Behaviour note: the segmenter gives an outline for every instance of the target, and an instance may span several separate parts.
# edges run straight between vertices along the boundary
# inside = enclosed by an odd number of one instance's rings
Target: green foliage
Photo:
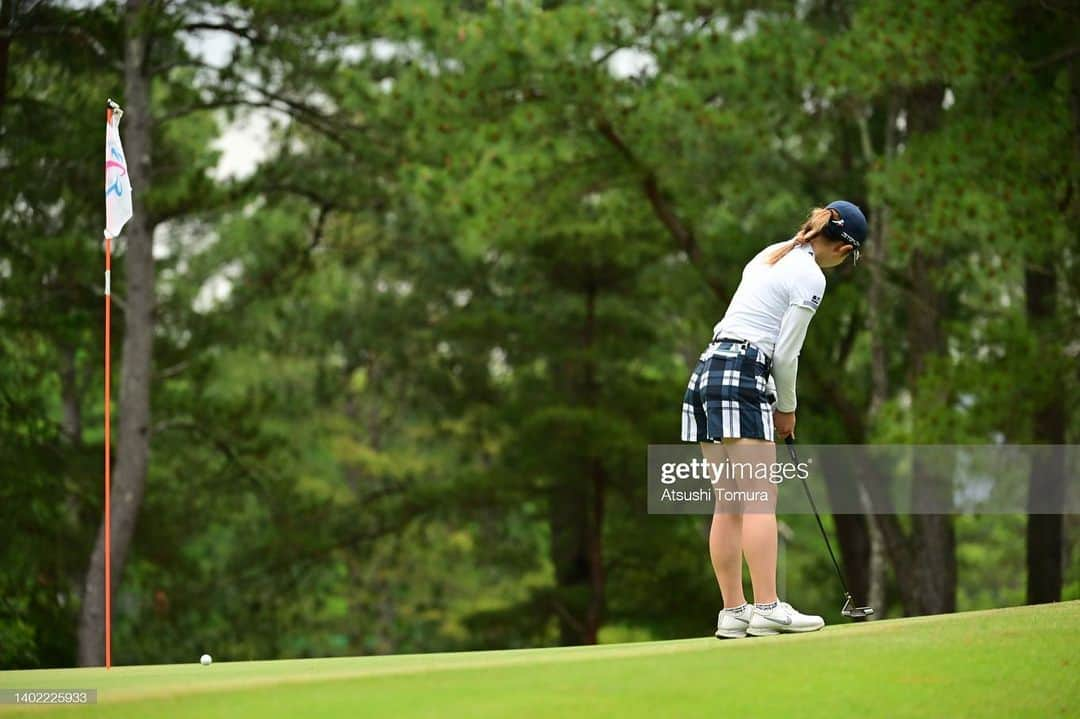
[[[835,270],[801,359],[799,439],[822,442],[1038,442],[1037,409],[1065,397],[1065,439],[1076,442],[1077,228],[1076,81],[1068,67],[1076,14],[1035,3],[735,2],[448,3],[436,0],[378,3],[213,2],[185,0],[151,11],[154,180],[146,195],[158,252],[151,471],[130,561],[115,602],[116,662],[185,661],[207,650],[234,659],[534,646],[563,642],[566,616],[585,615],[592,589],[579,573],[588,540],[600,544],[605,581],[599,641],[692,636],[707,630],[718,602],[700,517],[646,517],[642,472],[646,444],[677,441],[679,401],[690,369],[737,282],[739,269],[762,245],[789,237],[811,208],[840,195],[856,200],[881,221],[860,266]],[[113,4],[82,10],[40,3],[18,20],[0,113],[2,182],[0,196],[0,514],[6,563],[0,570],[0,667],[60,666],[74,662],[75,622],[84,568],[100,521],[101,394],[100,163],[101,100],[119,96],[124,23]],[[968,516],[957,521],[960,609],[1017,604],[1024,598],[1023,518]],[[785,592],[799,606],[832,607],[834,580],[811,517],[786,517]],[[255,111],[275,120],[257,170],[243,178],[218,175],[224,126]],[[1057,277],[1053,317],[1029,317],[1024,274],[1035,268]],[[231,36],[237,45],[222,67],[208,67],[185,39]],[[124,277],[114,266],[114,368],[121,362]],[[1065,596],[1080,597],[1075,521],[1069,524]],[[940,336],[915,367],[912,328],[927,315]],[[236,33],[186,29],[185,24],[227,20]],[[874,273],[883,279],[875,317],[867,301]],[[896,575],[888,577],[889,612],[899,612]],[[885,379],[881,397],[871,391],[875,367]],[[600,525],[588,517],[603,498]]]

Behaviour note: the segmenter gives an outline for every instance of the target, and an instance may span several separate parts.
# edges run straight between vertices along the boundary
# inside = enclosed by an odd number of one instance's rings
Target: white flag
[[[133,215],[131,188],[126,161],[118,129],[120,119],[123,113],[118,106],[112,105],[107,117],[105,156],[105,190],[106,220],[105,233],[114,238],[118,236],[124,225]]]

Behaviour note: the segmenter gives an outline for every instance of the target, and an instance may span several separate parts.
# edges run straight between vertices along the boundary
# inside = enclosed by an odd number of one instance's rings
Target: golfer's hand
[[[794,412],[790,412],[774,411],[774,426],[776,439],[780,440],[790,436],[794,436],[794,432],[796,421],[796,416]]]

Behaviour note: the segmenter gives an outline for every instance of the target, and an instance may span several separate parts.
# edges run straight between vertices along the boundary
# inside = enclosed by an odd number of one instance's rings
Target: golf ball
[[[205,666],[209,666],[213,660],[209,654],[203,654],[200,659],[200,663]]]

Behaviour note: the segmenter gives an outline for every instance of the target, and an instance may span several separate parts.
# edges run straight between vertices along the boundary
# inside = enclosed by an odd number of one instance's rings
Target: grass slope
[[[54,708],[0,706],[0,716],[161,717],[422,717],[713,716],[829,718],[848,716],[929,717],[1080,717],[1080,601],[1069,603],[835,626],[818,633],[720,642],[711,638],[631,644],[511,651],[253,662],[118,667],[7,672],[0,674],[0,688],[98,688],[98,705]]]

